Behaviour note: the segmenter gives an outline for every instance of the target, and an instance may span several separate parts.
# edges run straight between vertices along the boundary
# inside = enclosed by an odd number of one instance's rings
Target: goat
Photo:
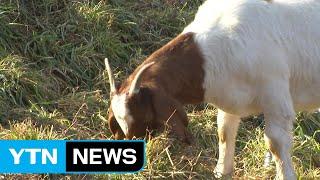
[[[317,109],[320,105],[320,0],[232,0],[228,1],[214,0],[207,0],[199,9],[194,20],[178,36],[148,57],[119,87],[115,86],[113,74],[106,59],[106,65],[109,77],[111,90],[110,96],[111,102],[109,117],[109,126],[116,139],[140,137],[145,135],[147,129],[156,130],[163,130],[167,123],[170,131],[183,141],[189,141],[191,136],[187,130],[188,120],[187,115],[183,108],[184,104],[194,104],[204,102],[213,103],[218,109],[219,158],[215,170],[216,174],[225,175],[233,172],[235,140],[241,117],[263,113],[265,118],[265,142],[275,158],[277,170],[277,178],[282,179],[292,179],[296,178],[290,154],[292,143],[292,130],[295,117],[295,111]]]

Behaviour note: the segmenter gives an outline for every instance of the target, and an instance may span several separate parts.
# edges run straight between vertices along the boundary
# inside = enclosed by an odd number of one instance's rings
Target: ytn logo
[[[58,159],[57,158],[57,148],[52,149],[52,150],[51,154],[48,149],[31,148],[29,149],[20,149],[17,153],[16,149],[12,148],[9,149],[14,161],[14,164],[20,164],[20,160],[22,155],[24,154],[24,156],[29,156],[30,164],[36,164],[37,162],[37,154],[39,157],[39,153],[41,157],[41,164],[47,164],[47,160],[49,160],[51,164],[57,164]]]
[[[142,169],[145,161],[145,142],[141,140],[135,141],[120,141],[98,140],[69,141],[61,140],[0,140],[0,173],[111,173],[127,173],[136,172]]]

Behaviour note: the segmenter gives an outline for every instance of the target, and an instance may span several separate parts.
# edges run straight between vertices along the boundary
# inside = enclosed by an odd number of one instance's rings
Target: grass
[[[155,50],[163,45],[180,32],[192,19],[202,0],[187,1],[181,0],[148,0],[144,1],[124,0],[84,0],[80,1],[54,0],[39,0],[17,1],[5,0],[0,2],[0,139],[109,139],[111,136],[106,120],[109,103],[109,89],[106,83],[103,61],[104,57],[108,57],[111,61],[117,79],[122,80],[144,59]],[[190,122],[189,128],[196,138],[196,145],[188,146],[168,137],[165,133],[147,142],[147,163],[144,171],[137,174],[121,175],[75,175],[71,176],[55,175],[1,175],[0,178],[11,179],[145,179],[153,178],[166,179],[211,179],[217,158],[218,150],[217,141],[216,111],[211,105],[187,106]],[[267,169],[263,167],[263,159],[266,148],[263,141],[263,121],[261,117],[252,117],[242,123],[237,140],[235,178],[249,179],[274,178],[274,167]],[[294,165],[300,179],[320,179],[320,113],[311,114],[299,113],[295,124],[293,156]]]

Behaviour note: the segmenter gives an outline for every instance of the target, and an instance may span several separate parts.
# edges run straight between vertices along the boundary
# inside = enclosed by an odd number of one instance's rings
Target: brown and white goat
[[[219,158],[215,171],[219,174],[230,174],[233,170],[233,163],[235,140],[241,117],[255,114],[264,113],[266,126],[265,131],[265,140],[270,150],[275,157],[277,169],[277,177],[281,179],[296,179],[290,155],[290,149],[292,145],[292,129],[295,116],[295,110],[314,109],[320,106],[320,2],[315,0],[273,0],[272,3],[261,0],[232,0],[228,1],[214,0],[208,0],[199,9],[194,21],[177,37],[147,58],[117,89],[115,85],[112,73],[107,60],[106,63],[109,75],[111,90],[111,105],[109,117],[109,126],[116,139],[139,137],[144,136],[147,130],[162,129],[168,124],[172,133],[182,140],[188,141],[189,134],[186,128],[188,123],[187,115],[182,105],[206,102],[213,103],[218,109]]]

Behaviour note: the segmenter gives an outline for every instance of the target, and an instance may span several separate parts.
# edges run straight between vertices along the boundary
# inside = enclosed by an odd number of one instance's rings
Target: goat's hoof
[[[229,180],[230,179],[231,180],[232,179],[232,175],[233,173],[232,172],[227,174],[221,173],[218,169],[217,171],[217,167],[214,171],[214,177],[217,179],[224,179]]]
[[[265,153],[264,163],[264,167],[267,168],[271,166],[272,159],[272,155],[270,151],[269,151]]]
[[[279,174],[274,178],[277,180],[297,180],[297,178],[295,174],[293,173],[294,174],[286,175],[282,175],[284,174],[279,175]]]

